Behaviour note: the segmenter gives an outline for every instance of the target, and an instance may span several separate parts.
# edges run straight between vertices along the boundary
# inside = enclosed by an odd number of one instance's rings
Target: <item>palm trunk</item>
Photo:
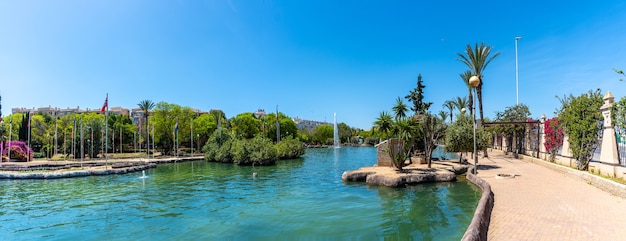
[[[473,96],[471,88],[469,88],[469,97],[468,104],[470,116],[474,116],[472,115],[473,111]]]
[[[477,92],[478,104],[479,104],[480,122],[482,123],[484,119],[483,117],[483,113],[482,96],[482,81],[479,86],[476,88]]]

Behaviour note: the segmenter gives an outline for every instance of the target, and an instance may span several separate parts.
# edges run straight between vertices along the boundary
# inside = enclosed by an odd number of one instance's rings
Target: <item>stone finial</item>
[[[610,109],[611,108],[615,98],[610,91],[607,91],[606,95],[603,97],[604,103],[602,107],[601,105],[601,110],[608,109]]]
[[[610,91],[608,91],[603,99],[604,100],[604,104],[600,107],[600,109],[604,118],[604,128],[613,128],[611,117],[611,109],[613,104],[614,98],[614,97]]]

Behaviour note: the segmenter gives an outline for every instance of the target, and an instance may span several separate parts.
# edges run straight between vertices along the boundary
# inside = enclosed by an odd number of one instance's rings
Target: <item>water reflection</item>
[[[277,166],[255,167],[200,161],[161,165],[154,169],[145,170],[149,178],[139,179],[140,173],[121,175],[49,180],[0,180],[0,220],[4,232],[0,232],[0,239],[51,239],[124,240],[130,237],[134,239],[219,239],[270,240],[309,237],[313,239],[428,239],[436,237],[444,239],[459,239],[471,219],[477,198],[476,192],[465,183],[430,184],[398,189],[371,187],[361,183],[343,183],[340,178],[343,171],[376,164],[375,148],[337,148],[309,149],[303,158],[276,162]],[[258,179],[251,177],[254,172],[258,173]]]

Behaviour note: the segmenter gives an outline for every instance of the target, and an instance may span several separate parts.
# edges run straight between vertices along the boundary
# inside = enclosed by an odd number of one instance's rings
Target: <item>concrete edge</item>
[[[482,194],[478,204],[471,222],[461,240],[466,241],[477,241],[487,240],[488,232],[489,227],[490,223],[491,214],[494,206],[494,194],[489,183],[473,174],[474,167],[471,167],[468,171],[466,176],[468,181],[481,188]]]
[[[585,171],[582,171],[563,166],[540,159],[524,155],[520,155],[521,159],[526,162],[531,163],[545,167],[561,173],[570,178],[583,181],[601,190],[609,193],[616,196],[626,199],[626,185],[595,175]]]

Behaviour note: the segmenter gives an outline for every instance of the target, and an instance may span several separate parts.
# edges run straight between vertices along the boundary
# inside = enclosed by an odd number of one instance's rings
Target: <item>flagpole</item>
[[[11,115],[10,123],[9,138],[8,149],[9,147],[8,152],[8,161],[10,161],[11,157],[10,159],[11,152],[10,154],[11,150],[11,146],[12,130],[12,123],[13,115]]]
[[[75,154],[76,156],[75,145],[76,129],[76,121],[75,117],[73,121],[72,144],[72,160],[75,161]]]
[[[108,92],[107,95],[105,103],[106,101],[105,122],[105,170],[108,169],[108,110],[109,112],[108,103]]]
[[[191,134],[190,134],[191,150],[191,155],[192,157],[194,153],[193,150],[193,120],[191,120],[190,123],[190,130]]]
[[[55,122],[55,142],[54,155],[57,155],[58,153],[58,138],[57,134],[58,130],[58,119],[56,119]]]
[[[150,136],[149,115],[146,119],[146,129],[147,139],[146,144],[147,142],[146,151],[146,158],[149,158],[150,150]]]
[[[27,122],[28,128],[28,149],[32,151],[31,147],[30,146],[30,140],[31,128],[30,123],[31,125],[31,118],[30,113],[29,111],[28,118],[28,124]],[[30,155],[28,155],[28,161],[31,161]]]
[[[80,118],[80,122],[81,130],[80,134],[81,146],[81,155],[80,159],[81,163],[81,168],[83,167],[84,149],[84,138],[83,133],[84,135],[83,128],[83,121],[82,114],[81,112]]]
[[[124,153],[123,152],[123,144],[122,146],[123,140],[123,135],[121,134],[123,134],[122,130],[123,132],[121,125],[120,128],[120,133],[119,131],[120,135],[119,133],[120,137],[120,145],[119,143],[120,149],[120,154]]]
[[[152,124],[152,159],[154,159],[154,138],[155,140],[154,135],[154,124]],[[149,143],[148,145],[150,145]]]

